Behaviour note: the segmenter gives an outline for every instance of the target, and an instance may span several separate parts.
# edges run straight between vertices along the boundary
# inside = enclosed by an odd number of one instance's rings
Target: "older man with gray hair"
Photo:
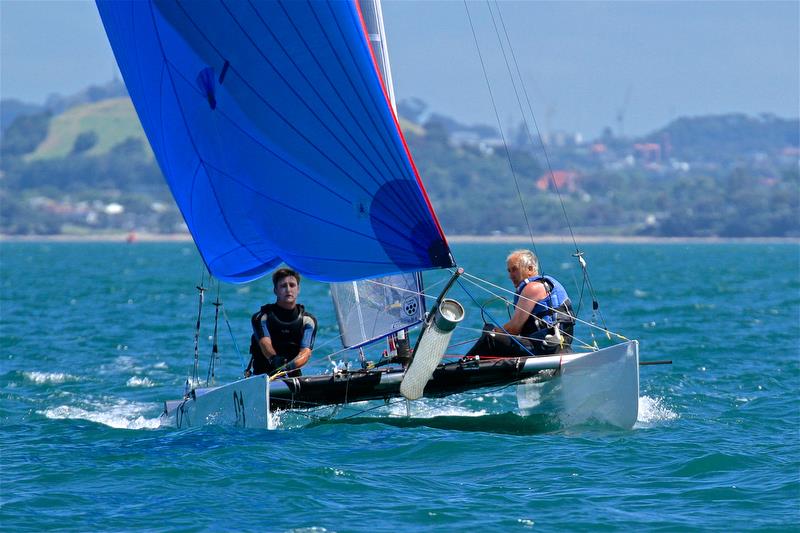
[[[509,321],[501,327],[495,327],[487,323],[478,342],[468,351],[467,356],[483,355],[517,356],[540,355],[569,352],[573,336],[575,320],[570,299],[563,285],[551,276],[540,275],[538,260],[535,254],[529,250],[519,249],[510,253],[507,258],[507,269],[509,277],[515,288],[514,313]]]

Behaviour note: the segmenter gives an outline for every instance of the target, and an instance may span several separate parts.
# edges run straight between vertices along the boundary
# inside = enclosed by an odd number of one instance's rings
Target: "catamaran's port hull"
[[[425,397],[443,396],[475,389],[523,382],[518,391],[523,412],[541,412],[542,408],[555,411],[578,411],[580,418],[597,417],[598,408],[611,415],[604,421],[623,427],[633,427],[638,413],[638,342],[632,341],[595,352],[555,356],[490,359],[465,362],[461,361],[439,365],[424,390]],[[370,400],[392,399],[400,396],[399,388],[404,374],[400,368],[383,368],[267,381],[264,375],[250,377],[221,387],[197,389],[184,400],[166,402],[165,411],[161,418],[162,426],[185,427],[207,424],[218,424],[266,428],[269,421],[268,410],[300,409]]]

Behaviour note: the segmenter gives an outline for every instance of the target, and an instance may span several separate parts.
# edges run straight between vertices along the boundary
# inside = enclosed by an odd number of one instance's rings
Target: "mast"
[[[381,5],[381,0],[362,0],[360,3],[361,11],[368,34],[369,41],[388,95],[390,102],[396,115],[397,112],[396,104],[390,65]]]

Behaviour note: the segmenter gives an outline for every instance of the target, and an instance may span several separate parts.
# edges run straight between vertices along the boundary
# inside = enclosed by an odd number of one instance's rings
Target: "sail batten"
[[[151,146],[206,265],[219,280],[248,282],[284,262],[309,276],[325,280],[350,280],[453,265],[449,248],[420,181],[374,63],[371,47],[355,2],[190,2],[97,0],[98,9],[128,89]]]

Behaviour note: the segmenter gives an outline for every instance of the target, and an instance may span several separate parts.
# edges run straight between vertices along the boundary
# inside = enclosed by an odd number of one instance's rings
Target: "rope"
[[[484,76],[488,89],[491,102],[498,126],[506,155],[520,202],[524,219],[534,251],[538,257],[536,250],[533,234],[525,206],[523,197],[521,192],[512,160],[509,151],[493,92],[484,61],[480,49],[475,29],[469,9],[466,0],[464,0],[464,5],[467,15]]]
[[[535,355],[526,347],[522,344],[516,336],[509,334],[501,324],[497,323],[495,319],[487,312],[488,315],[491,321],[497,324],[497,326],[517,344],[524,351],[531,356]],[[459,280],[459,285],[464,291],[472,300],[476,305],[480,305],[471,294],[463,285]]]
[[[221,306],[224,319],[236,352],[240,361],[242,369],[243,374],[246,368],[241,352],[238,347],[235,336],[233,332],[224,306]]]
[[[219,310],[221,305],[220,298],[220,283],[217,279],[217,296],[213,305],[215,306],[214,330],[212,339],[212,351],[207,374],[206,386],[215,382],[215,370],[216,362],[219,357],[218,338],[218,328]]]
[[[462,277],[471,283],[477,286],[489,294],[495,294],[481,285],[477,282],[483,283],[493,288],[512,294],[516,294],[516,293],[503,287],[497,285],[489,281],[467,273],[465,272]],[[589,327],[599,329],[608,335],[613,335],[625,341],[630,340],[620,334],[613,332],[604,327],[601,327],[593,323],[574,317],[576,321]],[[534,301],[526,297],[520,295],[520,300],[536,303]],[[548,309],[554,311],[558,311],[557,309],[541,304]],[[516,304],[510,303],[514,308],[523,310]]]
[[[201,279],[200,284],[196,287],[199,293],[198,306],[198,311],[195,330],[194,341],[194,360],[192,376],[192,388],[199,382],[199,340],[202,311],[204,299],[204,293],[206,289],[204,286],[205,272],[205,266],[201,272]]]
[[[603,329],[607,330],[604,317],[599,311],[599,304],[588,271],[588,267],[583,257],[584,253],[579,249],[560,189],[555,178],[550,156],[543,139],[528,93],[527,88],[521,73],[514,49],[507,30],[499,3],[495,0],[494,3],[512,59],[516,72],[523,90],[527,106],[543,152],[551,181],[556,192],[570,235],[575,251],[574,257],[578,259],[584,274],[584,282],[588,285],[593,304],[593,316],[597,313],[603,325]],[[514,82],[514,77],[510,67],[491,7],[489,5],[489,10],[495,30],[512,83],[523,120],[523,124],[531,145],[535,146],[532,134],[527,122],[520,98]]]
[[[528,108],[538,136],[546,162],[550,176],[551,181],[555,189],[574,245],[577,253],[579,251],[570,221],[557,183],[554,177],[554,173],[549,155],[544,142],[529,98],[527,89],[516,58],[499,5],[495,0],[495,4],[514,65],[521,84]],[[523,120],[523,124],[532,146],[535,146],[532,135],[523,110],[521,101],[514,85],[515,92]],[[487,0],[487,6],[491,15],[493,24],[500,42],[500,35],[490,6]],[[508,71],[513,83],[513,77],[501,40],[501,47]]]

